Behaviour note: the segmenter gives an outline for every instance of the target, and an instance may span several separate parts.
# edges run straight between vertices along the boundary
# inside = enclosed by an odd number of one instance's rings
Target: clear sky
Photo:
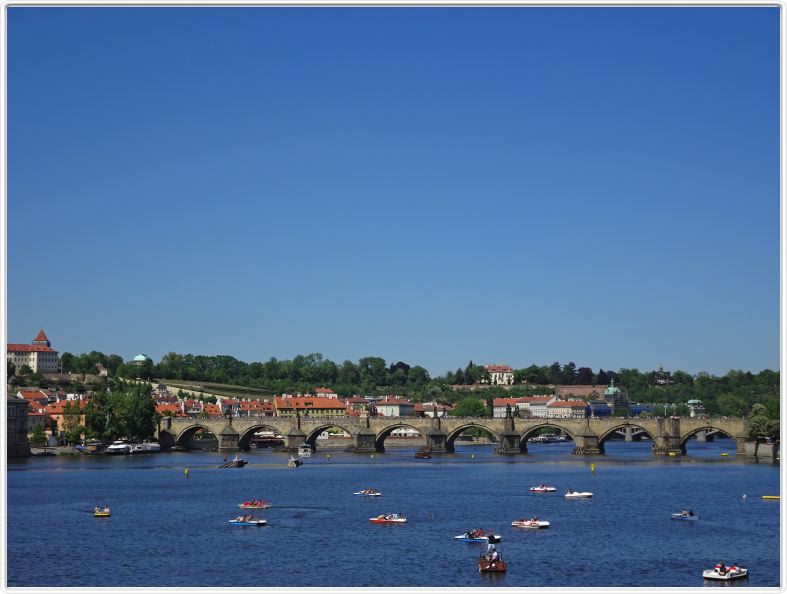
[[[503,9],[343,8],[8,8],[8,342],[29,342],[42,327],[60,352],[148,353],[157,362],[165,353],[228,354],[250,362],[318,352],[337,362],[373,355],[425,366],[434,376],[472,361],[523,366],[569,361],[596,369],[657,368],[715,373],[779,367],[779,8],[542,8]]]

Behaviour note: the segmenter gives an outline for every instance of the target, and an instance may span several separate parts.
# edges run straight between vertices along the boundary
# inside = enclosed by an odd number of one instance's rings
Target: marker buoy
[[[592,474],[593,473],[595,472],[595,463],[591,463],[590,466]]]

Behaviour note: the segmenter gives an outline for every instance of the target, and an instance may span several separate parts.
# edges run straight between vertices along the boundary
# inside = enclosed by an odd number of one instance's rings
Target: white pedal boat
[[[722,571],[719,563],[713,569],[703,570],[703,578],[711,580],[727,581],[744,578],[748,577],[748,571],[746,568],[738,567],[734,565],[723,570]]]
[[[698,516],[692,514],[690,515],[685,514],[681,513],[674,513],[671,517],[672,520],[685,521],[695,521],[699,519]]]
[[[521,528],[542,529],[549,528],[550,522],[546,521],[532,520],[527,520],[522,519],[518,520],[512,521],[511,526]]]
[[[556,488],[551,486],[543,485],[539,485],[541,486],[531,487],[529,490],[530,492],[535,493],[548,493],[555,492]]]
[[[591,492],[584,492],[570,491],[565,494],[566,499],[567,498],[577,499],[582,498],[591,498],[594,494]]]
[[[379,491],[363,490],[358,492],[353,493],[353,495],[357,496],[361,496],[374,497],[381,496],[383,495]]]

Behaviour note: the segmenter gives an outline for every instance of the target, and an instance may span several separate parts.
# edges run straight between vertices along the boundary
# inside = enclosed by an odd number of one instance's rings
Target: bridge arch
[[[395,422],[395,423],[386,427],[377,434],[375,438],[375,449],[379,452],[384,452],[385,450],[384,442],[393,432],[394,430],[404,428],[409,428],[418,432],[423,438],[427,437],[421,428],[406,422]]]
[[[210,427],[206,424],[196,423],[181,430],[174,439],[174,445],[180,446],[188,448],[188,445],[193,436],[200,430],[206,431],[214,435],[218,438],[215,428]],[[160,433],[164,433],[163,429]]]
[[[686,451],[686,444],[691,437],[702,431],[715,431],[722,434],[737,443],[735,436],[726,430],[710,424],[705,426],[693,428],[681,436],[679,444],[681,450],[685,455]]]
[[[355,441],[355,435],[353,431],[349,429],[340,422],[337,422],[332,420],[328,420],[311,429],[310,430],[306,437],[305,443],[311,447],[312,451],[316,451],[316,441],[318,436],[323,432],[333,427],[337,427],[349,434],[353,441]]]
[[[598,447],[602,452],[604,449],[604,443],[617,431],[630,427],[641,430],[651,440],[652,444],[656,445],[656,438],[654,434],[643,426],[642,424],[634,423],[627,421],[618,424],[608,429],[599,436],[598,441]]]
[[[569,437],[575,444],[579,443],[576,435],[570,430],[560,424],[559,420],[545,419],[544,422],[538,424],[527,428],[524,433],[521,433],[520,446],[521,451],[526,452],[527,450],[527,440],[542,429],[547,428],[559,429],[562,432],[569,436]]]
[[[238,446],[241,451],[248,451],[251,447],[251,439],[256,432],[262,429],[267,429],[271,430],[278,435],[280,428],[272,424],[261,421],[260,422],[245,429],[239,434],[239,441]]]
[[[497,442],[500,442],[500,436],[492,429],[481,422],[470,421],[453,429],[448,435],[446,439],[446,448],[448,452],[455,452],[454,442],[465,430],[475,428],[481,429],[487,432],[494,437]]]

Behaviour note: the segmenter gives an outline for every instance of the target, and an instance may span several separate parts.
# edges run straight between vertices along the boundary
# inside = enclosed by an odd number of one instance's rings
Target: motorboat
[[[231,461],[226,462],[219,467],[222,468],[238,468],[243,467],[248,464],[247,460],[240,458],[236,455]]]
[[[96,440],[91,440],[82,444],[74,446],[75,450],[85,454],[96,454],[101,453],[103,449],[103,445],[100,441]]]
[[[297,453],[299,457],[311,457],[313,451],[310,445],[305,443],[299,446],[298,447]]]
[[[156,453],[159,453],[161,450],[160,444],[152,442],[148,443],[137,444],[133,445],[130,453],[133,454]]]
[[[698,520],[698,516],[694,515],[693,511],[687,510],[689,511],[685,510],[679,513],[675,513],[671,515],[672,520],[685,521],[694,521]]]
[[[542,521],[535,519],[525,520],[527,519],[520,519],[518,520],[512,521],[511,526],[519,528],[540,529],[544,529],[549,528],[550,522],[546,521]]]
[[[578,499],[581,498],[591,498],[594,494],[591,492],[580,492],[569,490],[565,495],[566,498]]]
[[[492,549],[478,558],[478,562],[479,572],[483,573],[492,572],[505,572],[507,568],[507,564],[496,550]]]
[[[529,491],[533,493],[548,493],[555,492],[557,488],[543,484],[538,486],[529,488]]]
[[[483,542],[492,544],[500,542],[503,537],[492,532],[481,529],[476,530],[472,530],[460,535],[455,536],[454,539],[463,542]]]
[[[251,500],[238,505],[239,508],[244,509],[266,509],[271,507],[271,504],[263,500]]]
[[[382,493],[381,493],[375,489],[363,489],[363,490],[353,493],[354,495],[359,496],[373,497],[382,496]]]
[[[389,524],[404,523],[408,520],[403,515],[399,514],[383,514],[376,517],[369,518],[370,523],[383,524]]]
[[[241,526],[263,526],[267,524],[267,520],[254,516],[240,516],[229,521],[230,525]]]
[[[719,563],[712,569],[703,570],[703,579],[725,581],[729,581],[748,577],[748,572],[747,568],[738,567],[734,565],[727,567]]]
[[[292,455],[288,461],[287,466],[290,468],[296,468],[302,465],[303,465],[303,461],[299,459]]]
[[[111,455],[125,455],[131,453],[132,447],[126,440],[115,440],[111,445],[106,448],[106,454]]]

